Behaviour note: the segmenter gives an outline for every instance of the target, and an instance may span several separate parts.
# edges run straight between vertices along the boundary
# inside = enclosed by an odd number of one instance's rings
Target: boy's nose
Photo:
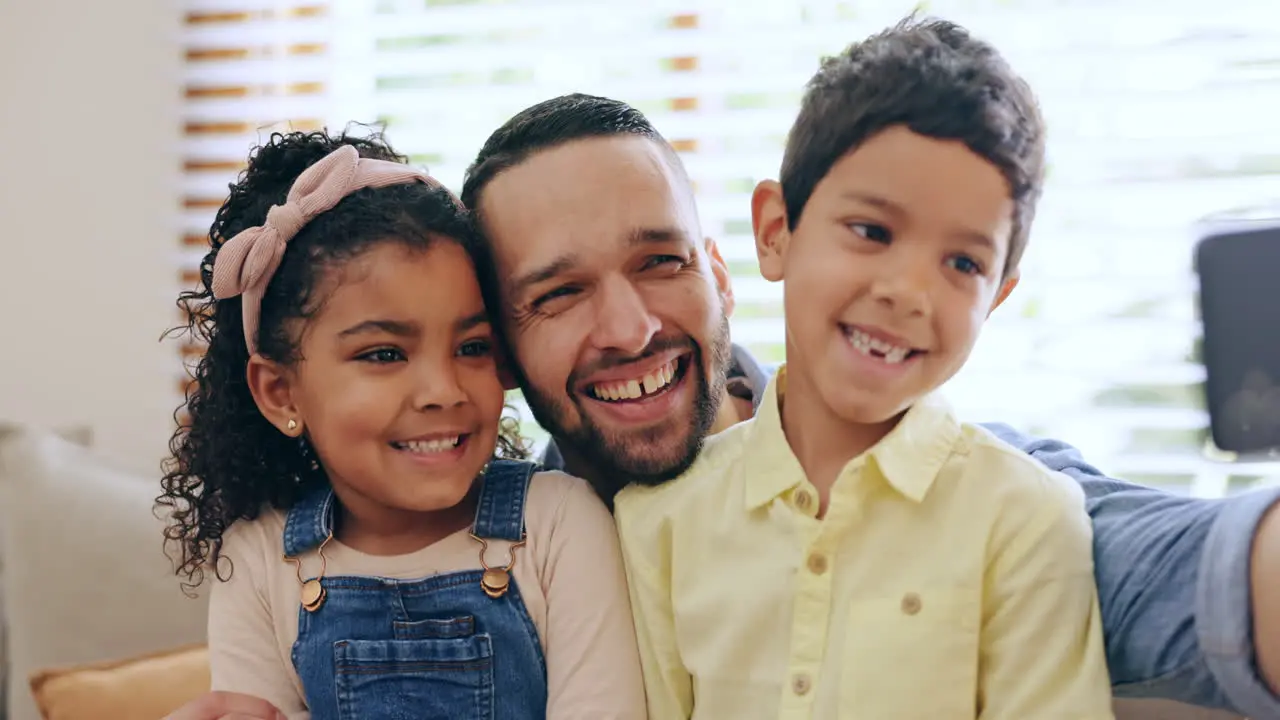
[[[877,303],[899,315],[910,316],[920,316],[926,314],[929,309],[930,270],[922,267],[922,263],[903,262],[898,264],[873,284],[873,295]]]

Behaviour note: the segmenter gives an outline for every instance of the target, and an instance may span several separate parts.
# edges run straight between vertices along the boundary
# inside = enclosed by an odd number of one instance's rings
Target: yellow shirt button
[[[816,575],[821,575],[828,569],[828,562],[826,556],[821,554],[816,553],[809,556],[807,564],[809,570]]]
[[[798,490],[794,496],[794,502],[796,507],[803,511],[807,511],[813,503],[813,496],[806,490]]]
[[[901,608],[902,612],[908,615],[915,615],[921,610],[922,604],[921,597],[917,594],[913,592],[904,595],[901,602]]]
[[[804,673],[797,673],[792,680],[792,689],[795,694],[799,696],[805,695],[810,691],[812,684],[809,676]]]

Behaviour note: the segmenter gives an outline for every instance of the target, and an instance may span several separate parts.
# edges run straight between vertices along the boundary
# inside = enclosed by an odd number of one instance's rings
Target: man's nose
[[[612,278],[600,284],[595,297],[596,308],[595,325],[590,334],[591,342],[597,350],[618,352],[628,355],[638,355],[647,347],[660,327],[660,322],[649,311],[643,298],[631,282],[622,278]]]
[[[436,408],[447,409],[463,404],[467,401],[467,396],[459,381],[456,365],[451,357],[421,362],[415,377],[415,387],[414,406],[420,409]]]

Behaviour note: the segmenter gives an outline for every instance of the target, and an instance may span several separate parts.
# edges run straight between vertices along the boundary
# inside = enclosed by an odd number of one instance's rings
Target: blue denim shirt
[[[1095,566],[1109,667],[1116,697],[1158,698],[1232,711],[1254,718],[1280,718],[1280,699],[1271,693],[1258,671],[1253,647],[1250,590],[1250,559],[1253,538],[1262,516],[1280,499],[1280,489],[1260,490],[1223,499],[1190,498],[1109,478],[1084,460],[1078,450],[1062,442],[1031,437],[1003,424],[985,423],[984,427],[1050,468],[1068,474],[1081,484],[1094,528]],[[744,349],[735,345],[729,391],[756,403],[773,369],[761,365]],[[563,461],[553,443],[544,456],[544,462],[558,468]]]

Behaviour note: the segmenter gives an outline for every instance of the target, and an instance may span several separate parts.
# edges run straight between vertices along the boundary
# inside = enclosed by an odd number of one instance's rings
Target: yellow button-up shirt
[[[827,514],[817,519],[818,497],[782,434],[777,378],[771,381],[756,417],[709,439],[697,462],[682,477],[659,487],[629,487],[616,498],[616,514],[629,580],[651,718],[924,720],[1043,720],[1111,718],[1109,683],[1092,565],[1091,530],[1080,487],[974,425],[962,424],[936,394],[916,404],[886,438],[844,468],[832,488]]]

